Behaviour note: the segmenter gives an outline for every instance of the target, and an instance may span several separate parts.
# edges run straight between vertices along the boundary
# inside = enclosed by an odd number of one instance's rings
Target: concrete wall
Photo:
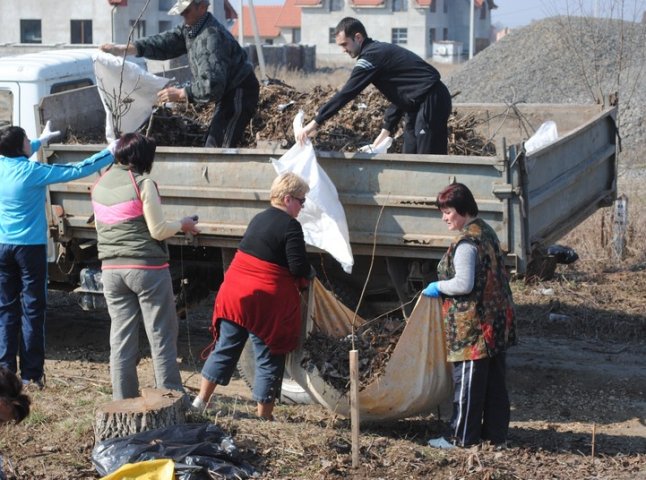
[[[385,0],[385,7],[373,8],[354,8],[348,0],[342,0],[343,10],[330,12],[329,7],[330,0],[323,0],[323,6],[314,8],[302,7],[302,44],[315,45],[318,60],[333,63],[348,63],[352,61],[334,42],[329,42],[329,29],[334,28],[343,17],[350,16],[360,19],[365,26],[369,36],[376,40],[391,42],[392,28],[407,28],[408,43],[401,45],[426,59],[432,57],[432,44],[430,40],[430,28],[436,28],[436,40],[443,40],[443,29],[448,28],[448,40],[461,41],[467,50],[469,43],[469,10],[470,2],[466,0],[438,0],[436,11],[432,12],[427,8],[417,8],[414,0],[407,0],[407,11],[392,12],[392,0]],[[490,34],[491,16],[488,10],[485,19],[480,19],[480,9],[475,10],[475,32],[476,38],[488,39]],[[443,1],[448,2],[448,11],[444,12]]]
[[[108,42],[125,43],[130,31],[130,20],[137,20],[147,0],[129,0],[126,7],[113,7],[105,0],[0,0],[0,17],[4,25],[0,32],[0,45],[20,43],[20,19],[41,19],[42,44],[67,44],[71,41],[70,20],[92,20],[92,40],[95,45]],[[146,22],[146,35],[159,33],[159,21],[168,22],[174,27],[182,22],[181,16],[169,16],[166,11],[174,4],[174,0],[151,0],[141,19]],[[211,0],[211,9],[218,20],[224,21],[224,9],[222,0]]]

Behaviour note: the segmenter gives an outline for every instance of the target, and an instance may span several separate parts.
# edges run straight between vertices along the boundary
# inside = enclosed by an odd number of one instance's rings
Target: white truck
[[[617,142],[615,121],[616,107],[604,108],[598,105],[535,105],[457,104],[454,108],[458,113],[482,119],[478,127],[484,138],[494,138],[496,155],[484,156],[382,154],[318,152],[318,161],[336,186],[346,214],[355,264],[352,276],[346,274],[327,254],[317,258],[313,264],[336,284],[347,290],[361,291],[374,249],[375,260],[368,292],[381,300],[405,284],[419,287],[433,275],[436,263],[451,242],[452,234],[448,232],[434,203],[436,194],[455,178],[471,188],[484,218],[496,231],[510,267],[516,274],[536,273],[543,265],[543,251],[599,208],[611,205],[616,195]],[[285,151],[265,149],[215,149],[180,147],[158,147],[152,177],[157,181],[168,218],[179,218],[187,212],[199,214],[201,233],[190,246],[180,235],[169,240],[173,252],[191,267],[207,267],[213,289],[252,217],[267,205],[269,187],[275,174],[269,158],[277,158]],[[63,254],[59,255],[60,268],[53,268],[49,278],[74,282],[81,267],[94,261],[96,234],[93,223],[87,223],[92,213],[89,193],[93,177],[50,187],[52,209],[51,232]],[[103,110],[94,87],[44,97],[39,109],[40,121],[51,120],[55,128],[92,129],[104,122]],[[557,142],[526,155],[521,144],[545,120],[555,120],[560,132]],[[72,145],[52,144],[45,152],[48,162],[71,162],[80,160],[99,150],[102,145]],[[406,263],[405,277],[393,281],[386,269],[386,257]],[[374,235],[381,208],[384,212]]]
[[[84,49],[59,49],[19,55],[0,57],[0,127],[11,125],[21,126],[30,138],[36,138],[40,132],[36,122],[35,110],[44,96],[93,85],[96,83],[92,59],[95,49],[86,48]],[[133,61],[145,68],[145,60],[128,57],[128,60]]]

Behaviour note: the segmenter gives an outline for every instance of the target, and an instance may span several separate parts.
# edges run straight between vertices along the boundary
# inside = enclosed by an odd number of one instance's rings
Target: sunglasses
[[[301,198],[295,197],[297,196],[290,195],[291,197],[299,202],[301,207],[303,207],[305,203],[306,199],[307,198]]]

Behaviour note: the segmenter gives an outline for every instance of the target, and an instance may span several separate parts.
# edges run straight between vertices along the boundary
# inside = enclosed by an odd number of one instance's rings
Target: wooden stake
[[[593,423],[592,428],[592,443],[591,454],[592,462],[594,463],[595,452],[596,436],[596,423]]]
[[[359,467],[359,460],[360,440],[359,436],[360,432],[359,422],[360,424],[359,399],[359,363],[358,350],[351,350],[349,353],[350,379],[350,399],[351,421],[352,455],[352,467],[355,468]]]

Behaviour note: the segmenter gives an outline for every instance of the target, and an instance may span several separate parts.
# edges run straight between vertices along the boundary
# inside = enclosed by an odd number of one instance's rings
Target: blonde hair
[[[282,201],[285,196],[288,195],[295,197],[303,198],[310,189],[307,183],[298,175],[292,172],[287,172],[276,177],[272,183],[270,193],[270,201],[272,205],[282,206]]]

